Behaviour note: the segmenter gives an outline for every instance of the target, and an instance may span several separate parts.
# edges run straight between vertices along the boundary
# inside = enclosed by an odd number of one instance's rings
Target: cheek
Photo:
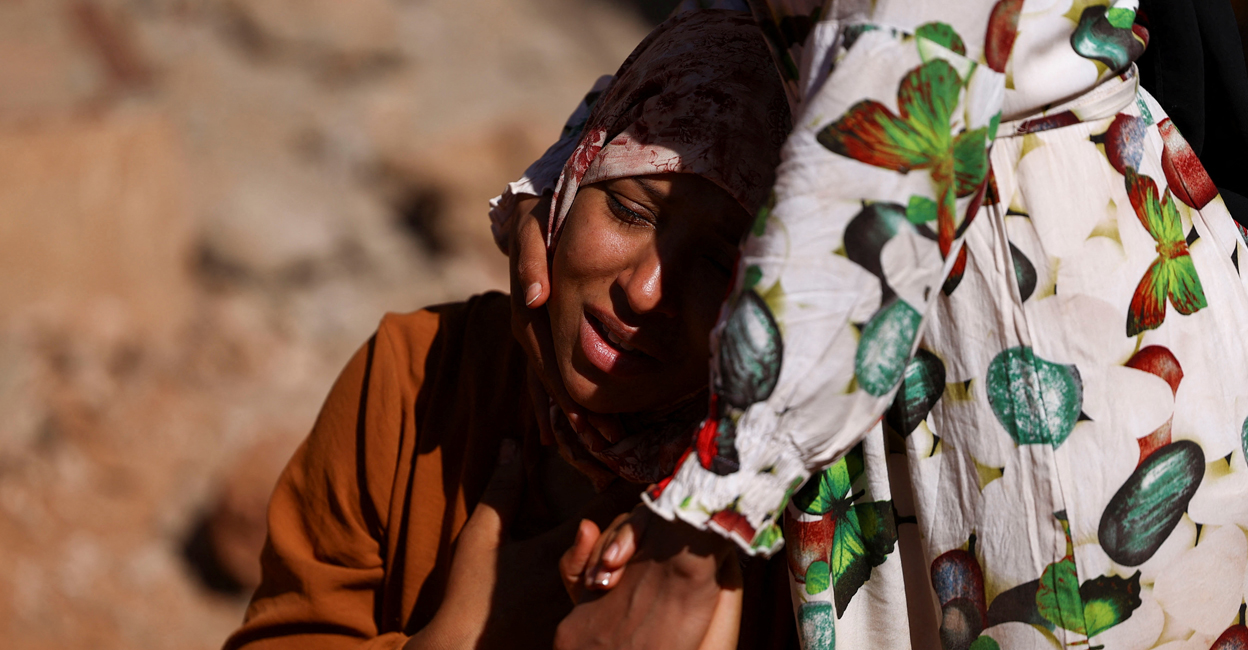
[[[689,296],[690,310],[688,319],[702,333],[708,335],[718,319],[719,314],[723,301],[727,298],[730,287],[729,280],[720,272],[708,271],[700,274],[696,284],[697,289]]]
[[[552,292],[579,296],[582,300],[591,301],[605,307],[608,303],[600,302],[607,297],[595,295],[601,292],[609,292],[610,286],[627,266],[631,253],[637,242],[615,227],[615,219],[586,210],[569,215],[568,222],[557,243],[552,261],[551,276]]]
[[[618,273],[626,256],[627,240],[612,229],[591,223],[584,223],[577,227],[568,228],[556,249],[555,261],[563,280],[571,282],[597,278]],[[597,221],[597,219],[587,219],[586,221]]]
[[[618,272],[618,263],[620,246],[618,234],[595,224],[593,216],[573,211],[557,242],[550,269],[551,295],[547,305],[551,320],[553,336],[561,356],[565,356],[579,335],[581,314],[586,303],[609,305],[609,289]]]

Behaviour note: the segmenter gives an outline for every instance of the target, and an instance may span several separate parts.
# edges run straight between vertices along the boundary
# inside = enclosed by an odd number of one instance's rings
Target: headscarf
[[[696,173],[724,189],[751,214],[756,213],[770,193],[781,148],[791,125],[788,100],[762,34],[749,13],[717,10],[683,13],[658,26],[628,57],[590,112],[579,142],[565,164],[554,192],[548,226],[548,246],[552,249],[580,186],[617,178],[662,173]],[[647,422],[635,416],[624,417],[625,429],[641,429],[613,446],[590,455],[618,475],[632,482],[651,483],[669,475],[689,445],[706,404],[703,399],[689,424],[679,413],[690,409],[687,404],[668,415],[683,422]],[[584,467],[586,449],[561,443],[560,448],[574,465]]]
[[[554,243],[580,186],[623,177],[665,173],[696,173],[720,186],[753,215],[770,193],[781,147],[791,125],[787,99],[762,35],[750,14],[719,9],[683,13],[661,24],[637,46],[616,74],[614,82],[599,97],[587,121],[578,144],[566,162],[555,189],[548,226],[548,243]]]

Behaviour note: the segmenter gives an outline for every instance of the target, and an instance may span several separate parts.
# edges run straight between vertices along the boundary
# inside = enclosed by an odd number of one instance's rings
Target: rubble
[[[334,376],[386,311],[405,311],[506,285],[506,265],[489,238],[485,202],[555,138],[567,113],[599,74],[611,72],[644,34],[644,24],[616,5],[579,0],[13,0],[0,4],[0,322],[0,564],[0,623],[7,648],[217,648],[240,619],[257,566],[260,510],[278,470],[310,426]]]

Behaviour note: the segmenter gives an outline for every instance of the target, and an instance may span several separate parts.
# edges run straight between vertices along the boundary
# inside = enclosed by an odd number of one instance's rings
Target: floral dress
[[[1147,31],[1134,23],[1136,0],[846,0],[827,2],[751,2],[787,84],[796,124],[782,154],[773,197],[744,242],[734,287],[712,337],[712,400],[708,418],[676,471],[644,495],[655,512],[730,536],[749,553],[787,552],[795,611],[804,648],[1141,649],[1248,649],[1244,602],[1248,587],[1248,286],[1240,269],[1248,244],[1191,149],[1157,103],[1138,85],[1133,63],[1147,44]],[[535,174],[511,189],[541,193]]]

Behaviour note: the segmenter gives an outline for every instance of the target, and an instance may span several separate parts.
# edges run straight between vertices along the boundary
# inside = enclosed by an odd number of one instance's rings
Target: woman
[[[567,160],[550,214],[550,322],[558,371],[569,395],[594,411],[620,414],[630,435],[614,445],[589,450],[573,464],[597,463],[638,487],[614,485],[597,494],[589,481],[538,444],[537,421],[528,407],[525,357],[511,336],[509,298],[493,293],[411,314],[388,316],[338,379],[308,440],[291,460],[271,500],[263,579],[243,623],[226,648],[409,647],[550,647],[556,624],[571,607],[556,564],[585,516],[602,522],[634,505],[639,487],[671,471],[688,440],[686,430],[705,415],[707,338],[729,284],[741,237],[767,194],[789,120],[786,100],[761,36],[748,15],[707,11],[674,19],[656,29],[624,63],[613,85],[602,95],[585,129],[600,139]],[[730,571],[737,566],[728,546],[698,548],[690,559]],[[503,461],[484,508],[478,508],[498,455]],[[525,474],[522,482],[512,453],[505,440],[518,441]],[[515,509],[501,502],[522,483],[524,497]],[[686,422],[676,428],[654,425],[676,418]],[[515,541],[498,546],[502,531]]]
[[[1132,0],[922,2],[752,2],[800,110],[776,180],[775,201],[748,238],[715,350],[711,414],[679,469],[648,493],[648,506],[683,530],[712,529],[752,552],[772,554],[784,539],[791,569],[795,609],[807,648],[854,647],[1233,647],[1248,635],[1241,612],[1248,569],[1248,467],[1243,433],[1248,416],[1247,284],[1241,262],[1248,249],[1214,184],[1161,106],[1139,87],[1133,63],[1149,41]],[[663,636],[662,621],[629,594],[672,584],[655,570],[576,611],[564,624],[566,647],[577,647],[576,625],[591,621],[634,642]],[[767,363],[746,392],[722,380],[744,350]],[[625,533],[623,549],[589,563],[590,580],[613,584],[632,543]],[[732,328],[737,306],[763,300],[776,328]],[[521,265],[522,286],[535,286],[530,305],[541,306],[546,287],[531,266]],[[571,414],[586,445],[605,429],[586,413]],[[519,260],[534,239],[521,224]]]

